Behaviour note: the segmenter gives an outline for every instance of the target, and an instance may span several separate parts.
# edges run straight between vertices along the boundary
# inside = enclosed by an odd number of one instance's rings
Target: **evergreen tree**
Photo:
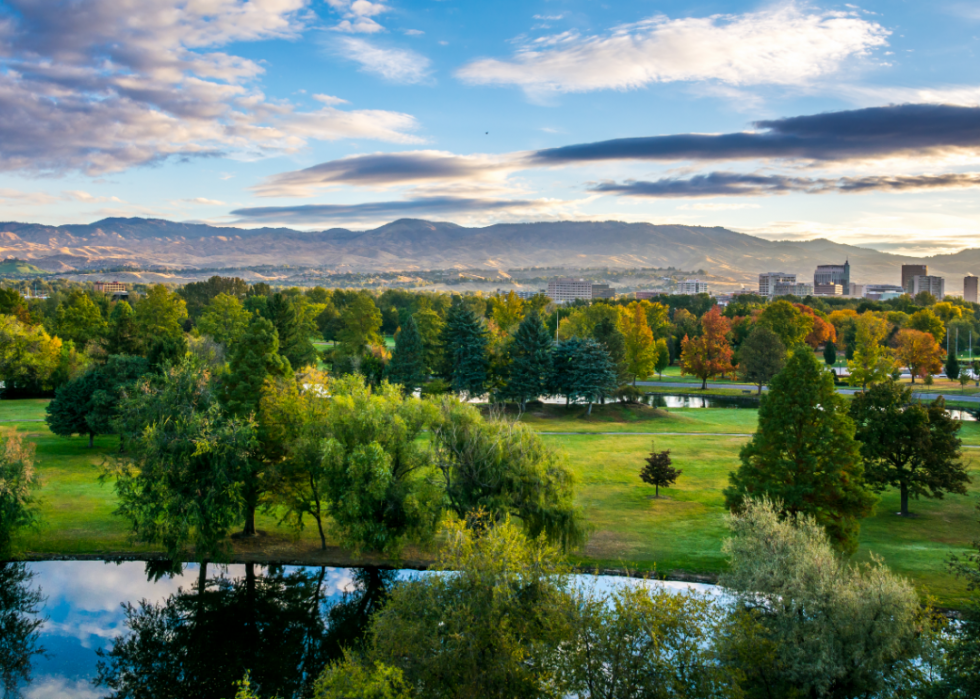
[[[155,369],[160,369],[166,365],[179,363],[186,355],[188,351],[188,343],[185,335],[181,333],[180,335],[164,335],[150,339],[146,355],[151,366]]]
[[[831,367],[835,366],[837,362],[837,353],[835,343],[829,340],[825,345],[823,355],[825,363]]]
[[[222,401],[229,411],[241,417],[256,412],[261,396],[262,386],[267,377],[280,378],[293,374],[288,360],[279,354],[279,342],[276,330],[268,319],[261,317],[252,317],[247,330],[233,349],[229,365],[229,372],[222,380],[221,393]]]
[[[410,394],[420,387],[426,378],[423,344],[414,317],[410,316],[397,334],[395,340],[395,347],[390,361],[385,368],[385,376],[391,382],[402,386],[406,394]]]
[[[957,356],[955,350],[948,353],[945,365],[945,373],[948,379],[953,380],[959,379],[960,372],[960,368]]]
[[[90,430],[96,434],[110,434],[119,430],[116,422],[119,415],[119,409],[125,390],[137,382],[140,377],[148,373],[151,367],[149,361],[143,358],[123,355],[112,355],[104,365],[96,369],[98,380],[98,386],[92,393],[86,416]]]
[[[452,391],[456,393],[464,393],[472,397],[483,395],[486,391],[488,376],[488,334],[478,317],[458,299],[455,299],[448,313],[443,331],[443,367],[442,376],[449,384]]]
[[[279,353],[288,360],[291,366],[298,369],[317,363],[317,352],[310,339],[314,328],[304,319],[297,302],[279,291],[269,297],[262,315],[272,323],[278,335]]]
[[[835,392],[831,375],[823,370],[812,352],[800,350],[793,353],[784,370],[771,380],[769,392],[760,398],[758,431],[740,453],[741,464],[737,471],[730,474],[730,487],[725,490],[726,505],[734,510],[741,510],[746,499],[766,497],[779,502],[786,513],[812,515],[827,530],[828,535],[843,550],[852,551],[856,548],[860,519],[872,513],[877,498],[866,488],[858,443],[854,437],[855,425],[847,413],[846,401]]]
[[[609,317],[603,317],[595,327],[592,334],[595,339],[603,345],[608,353],[613,364],[617,377],[617,384],[622,385],[628,381],[629,375],[626,357],[626,337],[619,329],[613,319]],[[666,355],[666,346],[664,342],[663,349]]]
[[[106,352],[110,355],[134,355],[139,354],[139,336],[135,318],[135,313],[129,303],[121,300],[115,304],[109,317]]]
[[[566,406],[571,400],[575,382],[575,364],[581,339],[576,337],[556,343],[553,351],[551,383],[549,394],[566,397]]]
[[[528,401],[547,394],[551,379],[553,342],[538,313],[532,312],[527,314],[520,323],[509,349],[510,361],[507,382],[503,392],[504,397],[519,402],[523,412]]]
[[[601,401],[609,393],[615,390],[618,384],[615,370],[608,353],[602,345],[591,339],[581,340],[573,365],[572,399],[584,398],[588,403],[588,409],[587,414],[591,415],[592,403]]]
[[[655,486],[655,497],[659,499],[659,487],[668,487],[674,484],[683,471],[673,468],[669,449],[661,452],[653,451],[646,459],[646,464],[639,473],[642,481]]]

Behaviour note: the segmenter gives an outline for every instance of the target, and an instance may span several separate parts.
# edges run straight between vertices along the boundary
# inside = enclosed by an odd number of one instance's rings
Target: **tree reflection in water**
[[[0,562],[0,685],[4,697],[19,697],[19,685],[31,682],[32,656],[44,653],[44,649],[38,644],[40,627],[45,620],[37,615],[44,600],[40,588],[30,586],[34,573],[28,571],[24,563]]]
[[[209,697],[217,698],[234,696],[234,684],[249,671],[253,685],[262,696],[309,697],[315,679],[327,663],[340,656],[342,649],[359,644],[371,614],[383,603],[396,572],[362,568],[354,571],[354,588],[332,606],[324,594],[326,568],[286,571],[281,567],[269,567],[264,575],[257,575],[255,564],[246,564],[244,577],[229,580],[220,576],[208,579],[203,565],[195,590],[178,592],[159,605],[143,601],[136,605],[124,605],[129,633],[115,641],[111,649],[99,651],[98,673],[94,683],[109,690],[110,699]],[[148,565],[150,579],[172,571]]]

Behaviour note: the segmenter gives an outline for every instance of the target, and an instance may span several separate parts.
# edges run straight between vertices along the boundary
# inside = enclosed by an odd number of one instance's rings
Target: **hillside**
[[[824,239],[802,242],[770,241],[723,228],[619,222],[549,222],[496,225],[472,229],[450,223],[402,219],[365,232],[340,229],[306,232],[283,228],[240,229],[139,218],[112,218],[85,225],[48,226],[25,223],[0,223],[0,258],[16,257],[46,271],[61,272],[132,265],[145,269],[190,268],[229,268],[273,264],[320,267],[332,271],[375,271],[468,268],[508,269],[539,266],[590,267],[673,267],[681,269],[704,269],[724,282],[752,284],[760,271],[788,271],[809,279],[817,264],[851,262],[853,282],[896,283],[903,263],[927,262],[932,273],[950,276],[949,291],[958,291],[958,277],[980,269],[980,249],[927,258],[912,258],[836,243]]]

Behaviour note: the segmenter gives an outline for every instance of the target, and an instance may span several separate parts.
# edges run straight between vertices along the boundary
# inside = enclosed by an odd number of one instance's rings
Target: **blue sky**
[[[980,217],[976,194],[980,185],[980,78],[976,53],[980,35],[980,3],[959,1],[830,3],[500,1],[241,0],[6,0],[0,14],[0,220],[83,224],[108,216],[149,216],[222,225],[367,228],[404,216],[478,225],[504,221],[607,219],[722,226],[777,239],[822,238],[924,255],[973,247]]]

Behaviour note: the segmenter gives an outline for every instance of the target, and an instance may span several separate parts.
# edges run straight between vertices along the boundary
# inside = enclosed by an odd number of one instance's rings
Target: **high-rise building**
[[[911,294],[911,286],[913,277],[918,276],[928,276],[928,265],[902,265],[901,272],[901,287]]]
[[[815,295],[826,296],[840,296],[844,294],[842,285],[838,283],[828,283],[826,284],[813,284],[813,290]]]
[[[611,287],[607,284],[592,284],[592,299],[600,298],[609,299],[614,298],[617,289]]]
[[[814,294],[814,287],[812,284],[803,282],[777,282],[772,286],[771,297],[791,295],[803,298]]]
[[[689,279],[678,283],[676,294],[683,295],[695,295],[701,293],[708,293],[708,283],[695,279]]]
[[[796,284],[797,279],[797,275],[783,272],[769,272],[759,274],[759,296],[774,296],[774,288],[777,283],[786,284]]]
[[[852,282],[850,284],[849,291],[844,292],[848,295],[852,297],[863,297],[865,290],[865,285]]]
[[[917,275],[912,278],[910,294],[914,297],[920,292],[925,291],[929,293],[938,300],[942,300],[945,296],[944,289],[944,278],[936,276],[922,275]]]
[[[969,275],[964,278],[964,286],[963,297],[966,302],[978,303],[978,276]]]
[[[549,281],[548,285],[547,296],[553,301],[557,303],[564,303],[580,299],[592,299],[592,282],[583,279],[557,278]]]
[[[820,287],[829,287],[835,285],[840,285],[843,290],[849,290],[850,286],[850,270],[849,261],[847,259],[843,265],[819,265],[815,270],[813,283],[815,291]],[[822,293],[832,293],[827,290]]]

